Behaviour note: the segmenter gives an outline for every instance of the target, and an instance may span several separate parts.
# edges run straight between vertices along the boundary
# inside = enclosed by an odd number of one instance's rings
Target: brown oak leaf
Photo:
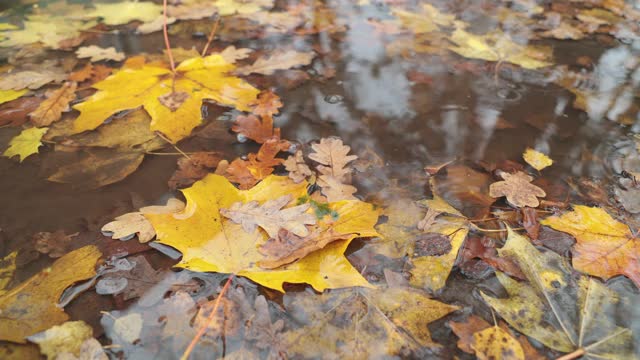
[[[305,236],[309,235],[309,231],[306,225],[311,225],[316,224],[316,220],[315,216],[306,212],[309,208],[311,204],[304,204],[284,209],[282,208],[292,201],[292,195],[285,195],[273,200],[266,201],[261,205],[256,201],[246,202],[248,203],[236,202],[228,209],[220,209],[220,213],[234,222],[241,224],[244,230],[249,233],[253,233],[258,226],[265,230],[271,237],[275,237],[280,229],[284,229],[298,236]]]
[[[91,63],[87,63],[84,67],[78,70],[71,73],[68,78],[69,81],[81,82],[90,79],[94,74],[94,68],[92,64]]]
[[[317,168],[320,173],[324,175],[329,175],[335,177],[339,182],[343,182],[351,172],[351,168],[347,168],[347,164],[352,161],[357,159],[357,155],[346,155],[350,152],[350,147],[343,144],[342,140],[337,138],[322,138],[320,143],[311,145],[314,152],[309,155],[309,158],[321,164]]]
[[[48,126],[61,118],[63,112],[70,111],[69,103],[76,98],[75,92],[77,88],[77,84],[74,82],[66,82],[60,88],[53,91],[48,91],[46,94],[47,99],[40,103],[40,105],[34,111],[29,114],[32,123],[38,127]]]
[[[271,116],[263,116],[260,118],[254,115],[242,116],[243,115],[237,117],[235,123],[232,127],[232,131],[243,134],[244,136],[261,144],[270,139],[280,139],[280,129],[273,126],[273,120]]]
[[[257,104],[253,110],[253,114],[260,116],[272,116],[279,113],[279,109],[284,105],[276,94],[271,91],[264,91],[258,96],[258,100]]]
[[[322,188],[321,193],[327,198],[328,202],[333,202],[343,200],[353,200],[357,199],[352,195],[358,190],[355,187],[341,182],[335,177],[330,175],[321,175],[318,179],[317,184]]]
[[[181,157],[177,162],[178,168],[170,178],[168,184],[171,189],[175,189],[192,185],[195,182],[205,177],[209,173],[213,172],[217,165],[221,160],[221,156],[219,153],[203,152],[198,152],[189,155],[189,158]]]
[[[539,206],[539,202],[538,197],[545,197],[546,195],[545,191],[530,183],[534,178],[523,172],[520,171],[513,174],[504,172],[499,173],[504,180],[490,184],[489,195],[495,198],[505,196],[510,204],[517,207],[525,207],[523,206],[535,207]]]
[[[78,236],[78,233],[68,235],[67,236],[62,229],[52,233],[48,232],[41,232],[37,233],[32,237],[35,241],[35,248],[39,253],[46,254],[52,258],[58,258],[73,250],[74,237]]]
[[[248,154],[248,160],[238,159],[234,160],[226,169],[225,176],[232,182],[238,183],[240,189],[248,189],[252,187],[261,180],[273,173],[274,167],[283,163],[283,160],[275,157],[280,151],[286,151],[290,146],[288,142],[275,139],[272,139],[267,141],[262,145],[257,154]]]
[[[266,243],[261,246],[259,250],[266,258],[260,261],[258,265],[263,268],[270,269],[274,269],[293,262],[304,257],[311,252],[322,249],[327,245],[332,242],[343,239],[348,238],[350,234],[342,234],[336,233],[332,230],[326,231],[320,234],[315,232],[303,237],[301,237],[286,229],[281,228],[275,237],[268,239]]]
[[[309,176],[311,176],[313,173],[309,167],[304,161],[302,151],[298,150],[295,154],[290,156],[285,160],[283,164],[288,172],[289,170],[289,176],[295,183],[299,183]]]

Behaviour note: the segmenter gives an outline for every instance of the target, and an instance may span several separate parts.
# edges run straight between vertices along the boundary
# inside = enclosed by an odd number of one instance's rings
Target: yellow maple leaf
[[[42,145],[41,140],[43,135],[47,132],[48,128],[41,128],[31,127],[33,128],[26,129],[12,139],[9,144],[9,148],[2,155],[10,158],[17,155],[20,157],[20,163],[29,156],[38,152],[38,148]]]
[[[238,77],[226,75],[236,67],[226,62],[220,55],[215,54],[203,58],[199,57],[184,61],[177,67],[175,77],[169,69],[156,64],[146,64],[138,68],[125,68],[104,80],[93,85],[98,91],[86,101],[73,107],[81,113],[74,123],[74,132],[78,133],[96,128],[112,115],[118,112],[143,106],[152,118],[151,131],[159,131],[166,135],[171,141],[176,142],[190,134],[192,129],[201,124],[201,114],[200,110],[203,99],[212,100],[220,104],[234,107],[242,111],[247,111],[255,102],[259,91]]]
[[[464,57],[489,61],[500,62],[507,62],[515,64],[527,69],[535,69],[551,65],[553,64],[548,61],[551,57],[551,48],[540,46],[525,46],[517,43],[511,40],[510,36],[500,31],[496,31],[483,35],[476,35],[457,28],[449,38],[455,45],[449,46],[450,50],[455,52]]]
[[[22,96],[28,92],[27,88],[22,90],[0,90],[0,104],[14,100]]]
[[[539,171],[553,164],[553,160],[543,153],[530,148],[527,148],[523,154],[523,158],[528,164],[534,168]]]
[[[239,190],[222,176],[212,174],[182,191],[187,201],[185,209],[178,214],[144,214],[156,231],[158,242],[173,247],[182,252],[183,258],[177,266],[194,271],[230,273],[246,277],[266,287],[283,291],[283,283],[308,283],[319,291],[329,288],[337,288],[353,286],[372,287],[349,262],[344,255],[347,246],[355,237],[368,237],[378,235],[373,227],[378,220],[378,213],[372,205],[356,200],[343,201],[326,204],[329,214],[319,219],[313,231],[320,233],[332,232],[344,235],[344,240],[335,241],[295,262],[273,269],[262,268],[257,263],[267,258],[258,250],[268,239],[267,233],[259,228],[251,233],[244,231],[243,226],[221,216],[220,209],[229,209],[234,203],[253,201],[261,203],[290,194],[295,199],[306,195],[307,182],[296,184],[287,177],[271,175],[250,190]]]
[[[102,19],[102,22],[108,25],[117,25],[126,24],[132,21],[137,20],[145,22],[150,22],[157,18],[162,12],[162,7],[152,2],[136,1],[131,2],[105,3],[100,3],[94,4],[95,9],[90,11],[85,14],[85,18],[93,18],[98,17]]]

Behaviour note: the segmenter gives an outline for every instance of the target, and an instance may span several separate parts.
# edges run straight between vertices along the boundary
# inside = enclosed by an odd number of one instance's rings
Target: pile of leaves
[[[532,1],[486,2],[481,10],[496,30],[479,34],[458,2],[420,3],[360,1],[352,6],[378,14],[361,21],[320,0],[287,5],[269,0],[168,1],[165,7],[153,1],[94,2],[87,4],[57,0],[38,6],[13,8],[0,14],[0,57],[7,60],[0,68],[0,132],[7,141],[2,160],[19,169],[26,165],[41,167],[45,179],[89,191],[123,181],[152,156],[176,156],[175,172],[167,175],[167,197],[154,204],[137,203],[132,212],[118,210],[84,232],[37,232],[29,243],[4,246],[0,266],[0,354],[4,358],[92,359],[153,357],[212,358],[418,358],[474,355],[481,359],[597,358],[638,359],[637,330],[632,316],[640,280],[640,246],[636,235],[640,170],[633,160],[640,154],[640,141],[634,137],[620,166],[613,198],[588,179],[558,179],[553,173],[554,163],[543,146],[525,149],[521,158],[496,163],[463,159],[418,165],[394,178],[382,151],[332,135],[305,142],[285,137],[278,125],[304,121],[303,110],[287,112],[287,95],[309,82],[325,83],[336,75],[336,52],[321,44],[329,39],[345,42],[349,31],[365,25],[384,45],[386,56],[403,58],[413,85],[424,86],[433,83],[426,65],[433,57],[451,65],[449,71],[475,75],[489,71],[497,83],[506,72],[563,88],[574,95],[574,107],[593,119],[607,118],[629,125],[638,114],[637,54],[625,63],[624,80],[606,89],[582,86],[603,73],[583,58],[583,69],[556,64],[552,48],[545,39],[619,41],[638,36],[639,11],[624,1],[559,2],[543,7]],[[113,31],[165,40],[166,49],[135,54],[117,46],[100,46]],[[204,33],[195,43],[203,48],[171,47],[171,39],[183,39]],[[284,37],[298,39],[277,50],[256,47]],[[463,298],[451,283],[471,283]],[[531,33],[524,41],[521,26]],[[98,308],[77,309],[92,303]]]

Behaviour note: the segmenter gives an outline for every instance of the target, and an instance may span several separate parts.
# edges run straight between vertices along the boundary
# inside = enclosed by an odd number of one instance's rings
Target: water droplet
[[[332,104],[336,104],[342,102],[344,98],[340,95],[335,94],[333,95],[329,95],[325,96],[324,100],[328,103]]]
[[[238,133],[237,136],[237,141],[241,143],[245,143],[248,139],[244,134]]]

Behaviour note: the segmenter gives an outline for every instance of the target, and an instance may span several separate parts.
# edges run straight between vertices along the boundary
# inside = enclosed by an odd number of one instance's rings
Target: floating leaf
[[[172,214],[177,213],[183,210],[185,205],[182,201],[171,197],[164,206],[149,206],[140,208],[140,211],[129,213],[119,216],[112,221],[106,224],[102,227],[101,231],[111,233],[112,239],[122,239],[131,237],[137,233],[138,239],[141,243],[145,243],[153,239],[156,234],[152,225],[143,214]]]
[[[640,242],[631,231],[628,226],[614,219],[603,209],[578,205],[573,205],[573,211],[560,216],[552,216],[542,220],[541,223],[556,230],[568,233],[575,237],[577,241],[572,250],[573,260],[573,265],[576,269],[585,273],[607,279],[617,275],[624,275],[630,278],[636,285],[640,287]]]
[[[505,180],[491,184],[489,194],[492,197],[496,198],[504,196],[506,197],[509,203],[517,207],[537,207],[539,204],[537,197],[545,197],[546,193],[540,188],[530,183],[534,179],[527,174],[521,171],[519,171],[513,174],[504,172],[500,173],[501,177]]]
[[[249,190],[243,191],[236,188],[223,177],[216,175],[210,175],[182,191],[187,201],[186,209],[181,213],[169,215],[146,214],[157,233],[158,242],[174,247],[183,253],[183,259],[177,266],[194,271],[209,271],[235,274],[246,277],[267,287],[283,291],[282,283],[309,283],[317,290],[353,286],[370,286],[364,278],[355,270],[343,255],[350,241],[357,237],[375,236],[373,225],[377,222],[378,214],[370,204],[358,201],[345,201],[327,204],[330,210],[338,214],[337,219],[326,215],[310,230],[322,233],[330,231],[347,235],[344,240],[331,243],[321,250],[316,251],[293,263],[273,270],[266,270],[256,264],[266,257],[257,250],[269,238],[264,231],[245,232],[240,225],[222,217],[220,211],[238,202],[256,201],[261,204],[267,201],[289,194],[296,198],[306,195],[306,182],[295,184],[285,177],[270,176]]]
[[[81,47],[76,50],[76,56],[79,58],[90,58],[90,62],[95,62],[103,60],[110,60],[119,61],[124,60],[125,56],[123,52],[117,52],[116,47],[103,48],[93,45],[89,46]]]
[[[39,345],[41,353],[46,356],[48,360],[56,359],[62,353],[71,353],[78,357],[82,345],[86,339],[93,338],[93,329],[83,321],[69,321],[57,326],[53,326],[45,331],[28,337],[28,340]]]
[[[94,26],[96,22],[90,21],[82,21],[71,19],[67,16],[62,16],[44,14],[40,15],[29,15],[27,16],[22,29],[3,31],[0,36],[4,35],[6,39],[0,38],[0,47],[7,47],[20,46],[33,43],[40,42],[46,46],[55,49],[60,48],[60,42],[78,36],[82,30],[88,29]]]
[[[553,160],[546,155],[531,148],[527,148],[523,154],[524,160],[535,169],[539,171],[553,164]]]
[[[93,85],[98,91],[86,101],[73,107],[82,113],[75,121],[75,132],[80,132],[96,128],[112,115],[118,112],[143,106],[152,118],[151,131],[159,131],[175,142],[189,135],[192,129],[201,123],[200,108],[204,99],[215,101],[223,105],[232,106],[246,112],[255,103],[258,90],[242,80],[226,74],[234,69],[233,65],[226,63],[220,55],[211,55],[203,58],[199,57],[184,61],[178,66],[174,85],[171,70],[157,65],[145,64],[138,68],[125,67],[115,74],[104,80]],[[183,92],[191,95],[174,111],[162,104],[158,98],[171,93],[173,87],[175,92]]]
[[[123,1],[125,2],[109,3],[93,3],[94,9],[84,14],[84,18],[100,18],[102,22],[108,25],[117,25],[126,24],[132,21],[137,20],[144,22],[148,22],[152,21],[162,13],[162,6],[150,2],[140,1]]]
[[[100,251],[94,246],[87,246],[66,254],[60,258],[50,267],[37,274],[0,296],[0,306],[3,315],[0,319],[0,339],[20,343],[26,343],[25,338],[67,320],[68,316],[56,303],[66,288],[78,281],[90,278],[96,274],[94,268],[101,255]]]
[[[315,52],[298,52],[293,50],[276,52],[266,57],[259,58],[251,65],[242,67],[237,69],[235,73],[242,75],[248,75],[252,73],[256,73],[264,75],[271,75],[278,70],[284,70],[294,68],[301,66],[309,65],[315,56]]]
[[[17,155],[19,156],[21,162],[30,155],[38,153],[38,148],[42,145],[41,140],[44,134],[47,132],[48,128],[39,128],[33,127],[24,130],[10,141],[8,149],[2,155],[10,158]]]
[[[69,103],[76,98],[75,93],[77,86],[75,82],[66,82],[63,86],[56,90],[48,92],[46,93],[47,99],[40,103],[37,109],[29,114],[32,123],[38,127],[48,126],[61,118],[62,113],[70,110]]]

